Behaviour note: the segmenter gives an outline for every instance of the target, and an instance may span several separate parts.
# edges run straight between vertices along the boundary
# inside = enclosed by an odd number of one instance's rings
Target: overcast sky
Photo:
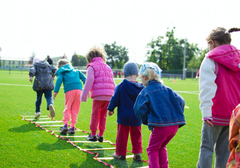
[[[190,43],[198,44],[199,48],[205,49],[207,45],[205,40],[211,30],[216,27],[220,26],[228,29],[234,27],[240,27],[240,12],[239,8],[240,4],[240,0],[138,0],[65,0],[0,0],[0,46],[2,50],[0,53],[1,58],[10,58],[27,59],[34,53],[36,57],[43,59],[48,55],[51,57],[66,55],[69,60],[74,53],[84,56],[93,45],[112,44],[115,40],[118,45],[125,46],[129,51],[130,60],[141,63],[145,60],[146,48],[147,43],[159,36],[164,36],[168,28],[176,27],[175,32],[175,37],[180,39],[186,37]],[[232,33],[232,44],[240,49],[240,32]]]

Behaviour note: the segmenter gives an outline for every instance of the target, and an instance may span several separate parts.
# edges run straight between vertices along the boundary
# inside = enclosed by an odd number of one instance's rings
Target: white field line
[[[192,94],[199,95],[199,91],[175,91],[179,93],[183,93]]]

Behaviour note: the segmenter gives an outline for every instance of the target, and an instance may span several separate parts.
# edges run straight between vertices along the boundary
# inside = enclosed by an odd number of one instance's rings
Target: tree
[[[165,37],[161,36],[157,37],[156,41],[153,38],[151,42],[147,44],[148,51],[147,52],[147,61],[155,62],[156,63],[164,70],[177,70],[182,69],[183,65],[183,62],[185,39],[180,39],[174,38],[174,31],[175,27],[172,28],[174,29],[166,31]],[[186,68],[188,63],[194,56],[199,56],[200,51],[197,45],[197,44],[189,44],[186,38]]]
[[[33,64],[33,61],[35,57],[35,53],[33,51],[32,56],[29,57],[29,61],[28,62],[29,64]]]
[[[204,49],[203,52],[202,50],[199,57],[194,57],[196,56],[192,57],[192,58],[188,63],[187,69],[188,67],[189,69],[192,68],[199,69],[202,61],[204,59],[205,55],[208,51],[208,49]]]
[[[71,61],[73,66],[86,66],[87,62],[87,61],[85,57],[81,55],[77,55],[75,52],[73,56],[72,55],[72,60]]]
[[[120,46],[118,46],[117,47],[116,42],[112,43],[111,45],[107,44],[104,45],[104,48],[107,54],[106,62],[109,66],[111,64],[113,68],[115,68],[122,69],[124,64],[129,60],[128,53],[128,49],[124,47]]]

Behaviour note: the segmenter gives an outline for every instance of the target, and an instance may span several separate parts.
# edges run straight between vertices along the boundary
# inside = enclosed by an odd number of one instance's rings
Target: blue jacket
[[[179,125],[179,127],[180,127],[186,124],[184,114],[183,115],[184,110],[185,102],[183,98],[176,92],[174,91],[170,88],[165,86],[159,82],[155,80],[151,80],[150,82],[149,80],[147,87],[141,91],[141,92],[138,96],[134,106],[134,109],[135,113],[139,119],[144,123],[142,124],[148,125],[150,131],[154,126],[163,127],[175,125]]]
[[[55,66],[51,65],[49,65],[47,61],[43,60],[45,61],[36,62],[30,70],[29,72],[29,76],[31,77],[35,76],[34,82],[33,85],[33,89],[34,91],[47,90],[52,90],[54,89],[54,85],[52,77],[54,77],[57,69]]]
[[[140,126],[141,124],[141,122],[137,117],[134,112],[133,107],[136,99],[141,90],[144,88],[143,84],[138,82],[131,82],[125,79],[115,88],[115,90],[114,94],[112,97],[109,104],[108,109],[110,111],[114,111],[115,108],[118,107],[117,112],[117,121],[119,124],[133,126]]]
[[[62,66],[57,70],[55,74],[57,75],[57,79],[55,85],[54,92],[59,92],[60,87],[63,82],[64,88],[64,93],[68,92],[69,91],[78,89],[82,90],[82,81],[85,84],[86,77],[77,69],[74,68],[69,64]]]

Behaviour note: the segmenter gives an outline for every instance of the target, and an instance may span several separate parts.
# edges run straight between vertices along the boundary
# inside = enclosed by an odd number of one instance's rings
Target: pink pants
[[[109,104],[109,101],[103,101],[93,100],[92,111],[90,126],[91,133],[92,135],[96,135],[97,130],[99,129],[99,136],[103,136],[105,129],[106,125],[107,113],[107,108]]]
[[[118,124],[118,127],[116,141],[116,154],[120,156],[126,156],[127,152],[127,148],[129,132],[130,132],[131,141],[132,145],[132,153],[142,153],[142,141],[141,126],[130,126]]]
[[[80,99],[82,91],[83,90],[75,89],[77,90],[72,90],[65,93],[65,108],[63,112],[63,120],[64,125],[68,124],[71,115],[71,127],[75,127],[76,123],[77,123],[77,119],[80,107]]]
[[[148,148],[147,146],[147,151],[149,162],[149,168],[168,168],[167,147],[166,149],[166,146],[175,135],[177,133],[179,125],[174,125],[174,126],[160,127],[154,127],[150,136],[149,143]]]

